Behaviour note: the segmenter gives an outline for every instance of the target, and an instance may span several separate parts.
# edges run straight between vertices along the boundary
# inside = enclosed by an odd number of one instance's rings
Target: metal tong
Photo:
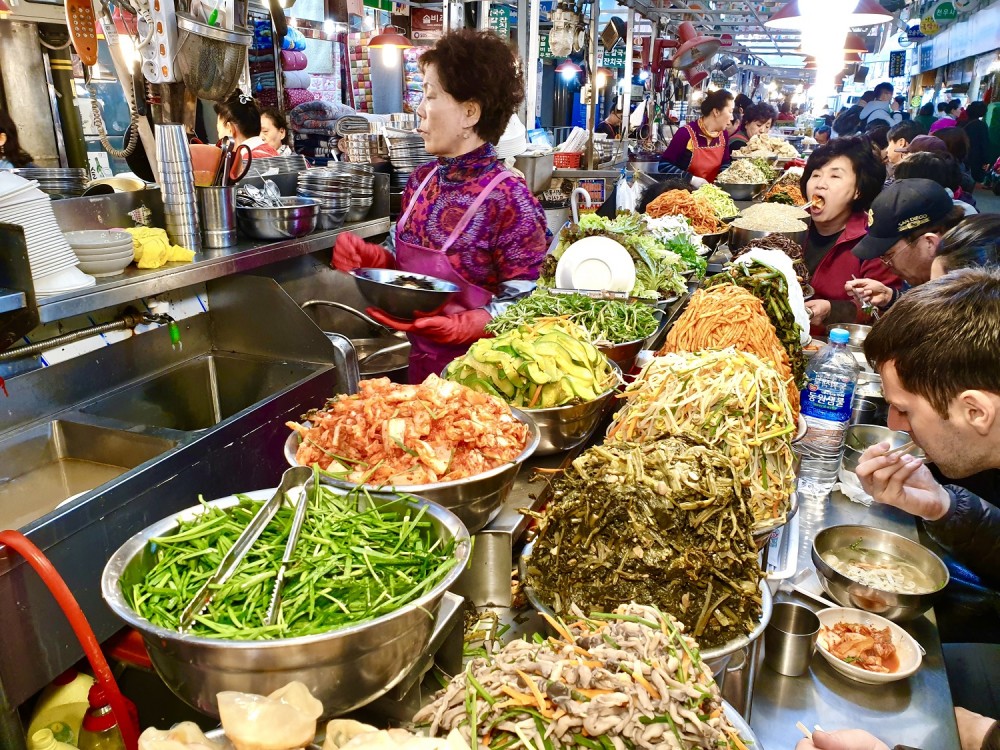
[[[312,468],[299,466],[286,470],[274,495],[261,507],[224,557],[216,571],[201,588],[182,612],[179,625],[181,633],[188,630],[195,617],[205,609],[218,591],[233,575],[246,555],[274,517],[290,493],[297,491],[301,492],[291,530],[276,581],[268,614],[268,624],[273,624],[273,619],[276,615],[284,580],[285,570],[301,529],[307,503],[305,488],[312,478],[313,472]]]

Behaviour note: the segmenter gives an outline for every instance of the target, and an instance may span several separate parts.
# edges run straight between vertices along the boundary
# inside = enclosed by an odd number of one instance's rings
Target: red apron
[[[726,151],[726,140],[720,136],[720,143],[715,146],[699,146],[695,131],[691,128],[690,124],[684,124],[689,134],[692,153],[691,161],[687,171],[691,174],[704,179],[711,183],[715,181],[723,163]]]
[[[461,290],[439,313],[452,314],[485,307],[492,300],[493,294],[488,290],[469,282],[454,269],[446,253],[455,241],[459,238],[492,191],[499,183],[515,175],[505,170],[489,180],[479,180],[482,188],[478,195],[449,236],[442,249],[434,249],[405,242],[399,238],[418,197],[422,193],[436,171],[435,167],[427,176],[414,193],[410,203],[397,222],[397,232],[395,245],[396,267],[400,270],[432,276],[455,283]],[[440,374],[451,361],[467,352],[469,345],[457,345],[436,343],[418,334],[407,333],[411,346],[408,374],[409,383],[420,383],[431,373]]]

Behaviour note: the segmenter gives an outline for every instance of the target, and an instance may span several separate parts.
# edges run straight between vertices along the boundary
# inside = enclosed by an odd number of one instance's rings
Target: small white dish
[[[83,288],[94,283],[93,277],[82,272],[75,265],[56,273],[43,276],[34,279],[36,293],[49,294],[72,290],[78,288]]]
[[[63,233],[67,241],[73,248],[92,249],[119,245],[132,242],[132,238],[129,233],[119,230],[82,230]]]
[[[635,264],[628,252],[621,244],[610,238],[601,236],[587,237],[572,244],[562,255],[556,269],[556,284],[561,288],[623,292],[630,292],[635,284],[636,275]]]
[[[898,625],[875,614],[852,608],[837,607],[822,610],[817,613],[821,626],[820,634],[817,638],[817,649],[828,663],[839,673],[858,682],[875,685],[889,683],[910,677],[918,670],[922,662],[922,650],[917,641]],[[899,664],[896,672],[886,673],[871,672],[852,665],[828,652],[822,628],[831,627],[840,622],[863,625],[881,629],[889,627]]]
[[[80,262],[79,269],[83,272],[99,278],[102,277],[121,274],[131,264],[133,260],[132,256],[109,260],[99,261],[93,261],[89,260]]]
[[[98,254],[97,253],[86,255],[76,255],[81,265],[87,263],[109,261],[125,259],[134,259],[134,250],[131,248],[116,250]]]

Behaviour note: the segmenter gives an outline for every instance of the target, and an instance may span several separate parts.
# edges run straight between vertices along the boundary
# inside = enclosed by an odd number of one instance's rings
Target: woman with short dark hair
[[[768,134],[778,114],[776,108],[765,102],[760,102],[747,107],[743,114],[743,118],[740,128],[730,136],[729,143],[730,154],[739,149],[743,148],[753,136],[760,134]]]
[[[730,161],[728,144],[729,134],[726,128],[731,124],[734,107],[733,94],[721,89],[707,93],[701,104],[701,117],[695,122],[688,122],[677,131],[660,158],[658,171],[663,174],[690,179],[696,187],[715,180],[718,174]]]
[[[1000,267],[1000,214],[981,214],[967,217],[955,227],[942,236],[931,269],[931,280],[961,268],[972,267]]]
[[[902,282],[880,260],[860,261],[851,252],[866,234],[868,226],[868,209],[884,185],[885,167],[874,155],[870,141],[865,136],[848,136],[836,139],[814,151],[807,162],[800,184],[804,197],[819,204],[809,208],[812,220],[803,248],[806,264],[811,274],[815,297],[807,302],[814,335],[823,335],[832,324],[862,322],[865,318],[855,301],[845,290],[845,283],[854,277],[875,279],[892,288],[898,288]]]
[[[511,302],[534,289],[548,246],[544,211],[524,181],[499,161],[495,146],[524,97],[524,78],[514,51],[496,34],[465,29],[446,34],[421,56],[419,65],[423,75],[424,97],[416,112],[425,148],[437,160],[414,170],[400,202],[404,210],[396,225],[392,250],[369,243],[347,232],[337,238],[332,265],[345,272],[360,267],[394,268],[441,278],[456,284],[460,291],[440,312],[411,321],[401,320],[373,307],[367,312],[382,324],[407,333],[411,346],[408,376],[411,383],[420,383],[431,373],[439,374],[450,361],[464,354],[472,343],[486,335],[485,325]]]
[[[274,107],[268,107],[260,111],[260,137],[276,151],[280,157],[295,153],[291,147],[291,134],[287,120],[280,110]]]

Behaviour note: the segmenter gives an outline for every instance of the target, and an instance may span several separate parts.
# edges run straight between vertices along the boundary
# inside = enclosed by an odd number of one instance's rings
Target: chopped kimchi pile
[[[898,670],[898,660],[889,627],[880,629],[861,624],[838,622],[832,627],[823,627],[818,636],[830,654],[852,665],[871,672],[890,673]]]
[[[295,457],[299,464],[319,467],[353,482],[377,485],[418,485],[455,480],[476,476],[516,459],[527,445],[529,428],[514,416],[505,402],[462,385],[431,375],[420,385],[398,385],[386,378],[362,380],[358,394],[339,396],[309,415],[310,426],[288,421],[287,426],[299,433],[302,439]]]

